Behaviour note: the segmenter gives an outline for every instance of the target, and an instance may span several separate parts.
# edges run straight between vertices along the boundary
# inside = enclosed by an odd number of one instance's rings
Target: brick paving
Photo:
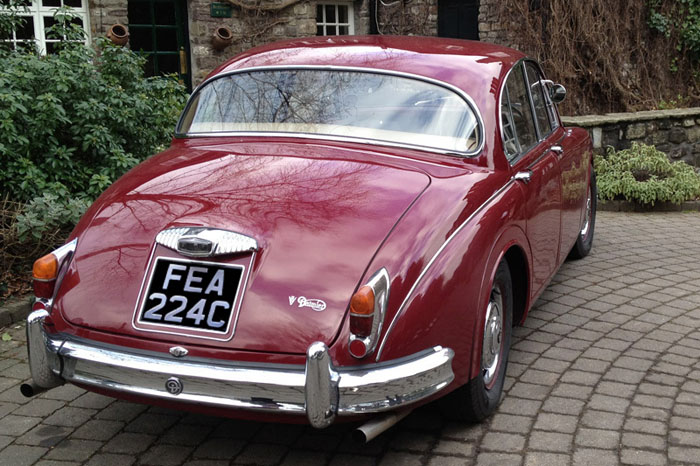
[[[368,445],[356,445],[350,440],[351,425],[337,425],[320,432],[305,426],[269,424],[206,417],[118,401],[65,385],[30,400],[22,397],[17,387],[28,376],[23,325],[7,328],[13,340],[0,343],[0,465],[239,465],[469,465],[631,465],[700,464],[700,215],[687,213],[659,214],[599,213],[594,252],[584,260],[564,264],[531,313],[524,326],[516,329],[506,387],[507,395],[495,415],[482,425],[467,425],[445,419],[435,405],[424,406]]]

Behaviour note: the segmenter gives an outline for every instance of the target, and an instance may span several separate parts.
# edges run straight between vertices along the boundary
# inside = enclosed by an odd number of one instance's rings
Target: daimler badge
[[[168,392],[173,395],[179,395],[183,390],[183,386],[180,380],[176,377],[171,377],[165,382],[165,387]]]

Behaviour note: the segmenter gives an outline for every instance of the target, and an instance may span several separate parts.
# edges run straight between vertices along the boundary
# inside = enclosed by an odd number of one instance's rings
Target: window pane
[[[329,26],[331,25],[327,26],[326,27],[326,35],[337,35],[336,28],[335,26]]]
[[[325,35],[324,32],[323,26],[319,26],[321,25],[317,26],[317,30],[316,35],[321,36]]]
[[[161,51],[178,51],[177,36],[177,29],[172,29],[156,28],[156,50]]]
[[[532,63],[526,63],[526,71],[534,106],[537,120],[537,124],[540,131],[540,136],[544,137],[550,133],[552,129],[550,125],[546,107],[542,81],[539,72]]]
[[[317,23],[319,23],[323,22],[323,9],[324,9],[322,5],[317,5],[317,12],[316,19]]]
[[[42,6],[47,7],[60,7],[61,5],[61,0],[42,0]]]
[[[503,91],[501,109],[501,122],[503,134],[503,141],[504,147],[508,160],[512,160],[520,153],[520,149],[518,143],[515,131],[515,127],[511,113],[507,86]]]
[[[51,54],[56,52],[56,48],[57,42],[47,42],[46,45],[46,52],[47,54]]]
[[[511,73],[506,84],[511,104],[511,110],[513,117],[513,122],[520,146],[524,152],[533,146],[537,140],[534,123],[521,65],[517,65]]]
[[[339,35],[348,35],[349,33],[349,27],[347,26],[339,26]]]
[[[457,94],[440,86],[408,78],[369,72],[310,70],[292,70],[288,71],[259,71],[236,74],[216,79],[205,85],[192,101],[178,131],[199,133],[267,131],[355,137],[462,152],[471,151],[478,147],[481,137],[476,116],[466,101]]]
[[[176,25],[175,9],[173,3],[157,2],[154,3],[155,13],[155,24],[162,25]]]
[[[83,28],[83,22],[82,18],[78,17],[71,19],[71,23]]]
[[[177,73],[179,70],[178,56],[175,54],[170,54],[166,55],[157,55],[158,65],[158,69],[160,74],[166,74]]]
[[[129,37],[131,49],[137,51],[141,50],[148,51],[153,50],[153,45],[152,40],[151,29],[142,27],[130,27],[129,32],[131,37]]]
[[[335,15],[335,5],[326,5],[326,15],[325,22],[329,23],[333,23],[336,22]]]
[[[82,1],[80,0],[64,0],[64,5],[69,6],[75,8],[81,8],[82,6]]]
[[[16,35],[17,39],[31,39],[35,36],[34,27],[34,23],[31,18],[27,18],[23,25],[17,27],[16,31]]]
[[[55,19],[53,17],[49,16],[44,16],[43,18],[44,28],[45,30],[49,28],[57,23]]]
[[[150,8],[148,3],[137,1],[128,1],[128,20],[130,24],[151,24],[152,22],[151,13]]]
[[[348,23],[348,6],[347,6],[342,5],[338,6],[338,22],[341,23]]]

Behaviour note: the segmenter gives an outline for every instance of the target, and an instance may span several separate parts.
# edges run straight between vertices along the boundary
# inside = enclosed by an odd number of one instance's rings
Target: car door
[[[524,205],[526,222],[526,231],[532,254],[533,285],[532,289],[534,297],[540,293],[558,267],[561,227],[561,181],[559,161],[554,142],[562,133],[552,126],[541,94],[533,96],[526,71],[528,61],[521,61],[509,73],[503,91],[501,102],[501,118],[503,133],[504,150],[511,163],[512,174],[521,182],[525,197]]]
[[[579,234],[581,226],[581,213],[587,192],[588,158],[581,157],[579,148],[571,136],[561,125],[557,109],[549,97],[548,85],[541,72],[534,62],[528,61],[526,65],[526,73],[535,109],[539,109],[542,113],[541,118],[547,117],[553,134],[548,138],[552,143],[550,149],[557,155],[561,176],[561,237],[559,251],[559,263],[563,262],[573,246]]]

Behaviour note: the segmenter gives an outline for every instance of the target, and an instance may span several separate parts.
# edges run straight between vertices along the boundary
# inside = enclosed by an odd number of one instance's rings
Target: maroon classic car
[[[591,143],[585,130],[563,127],[555,105],[564,98],[565,88],[546,80],[537,62],[514,50],[480,42],[414,37],[314,37],[277,43],[242,53],[216,70],[195,90],[179,122],[171,147],[125,174],[90,207],[64,246],[37,261],[34,269],[36,300],[27,328],[32,381],[22,387],[28,396],[66,382],[124,399],[226,416],[308,423],[321,429],[340,419],[369,419],[365,436],[372,437],[414,407],[440,397],[453,415],[479,421],[494,411],[502,391],[512,333],[566,258],[584,257],[592,247],[596,202]]]

